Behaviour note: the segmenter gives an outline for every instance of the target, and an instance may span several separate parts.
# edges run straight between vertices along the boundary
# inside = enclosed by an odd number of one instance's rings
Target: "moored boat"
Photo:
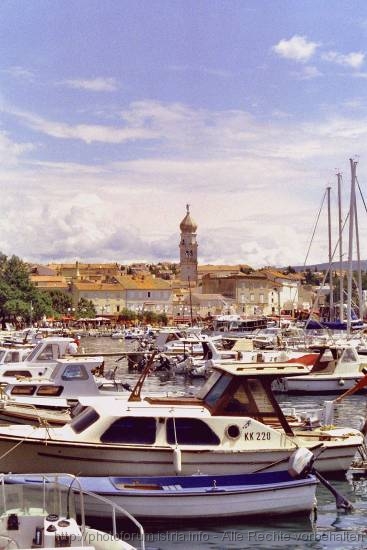
[[[286,470],[270,473],[225,475],[213,476],[198,475],[193,476],[151,477],[79,477],[79,483],[83,489],[94,492],[127,509],[137,518],[163,521],[167,519],[181,521],[185,519],[202,520],[217,518],[252,517],[261,514],[281,515],[288,514],[309,514],[316,505],[316,489],[318,482],[316,476],[309,474],[300,478],[294,478]],[[104,517],[105,511],[103,504],[99,501],[87,501],[86,502],[88,516]]]
[[[133,546],[119,538],[116,528],[116,517],[120,515],[132,521],[139,531],[141,540],[140,548],[144,549],[145,545],[143,528],[137,520],[128,512],[115,503],[110,502],[105,498],[88,491],[88,502],[99,502],[99,506],[103,508],[105,516],[109,518],[113,529],[112,533],[91,528],[86,524],[85,503],[86,494],[81,488],[77,478],[60,474],[49,474],[31,475],[28,479],[12,474],[0,474],[0,548],[8,550],[14,549],[29,550],[37,548],[49,549],[60,547],[71,547],[75,550],[135,550]],[[70,494],[71,485],[76,498],[74,507]],[[64,483],[59,483],[61,475]]]
[[[302,363],[269,363],[235,363],[215,366],[213,372],[196,397],[174,396],[141,396],[140,392],[148,369],[141,376],[131,396],[91,397],[80,398],[80,410],[68,425],[60,427],[0,426],[0,450],[3,471],[28,472],[30,465],[40,471],[61,471],[88,476],[126,476],[139,474],[143,468],[146,475],[190,475],[200,473],[211,475],[246,473],[282,470],[294,450],[302,446],[315,451],[317,469],[323,472],[338,474],[347,470],[363,440],[363,435],[356,429],[326,426],[313,431],[296,431],[292,429],[275,398],[271,387],[273,380],[281,376],[292,376],[309,371]]]

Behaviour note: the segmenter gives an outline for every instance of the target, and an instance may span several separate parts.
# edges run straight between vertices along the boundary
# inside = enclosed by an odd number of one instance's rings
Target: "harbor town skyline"
[[[366,188],[367,164],[363,154],[367,146],[366,96],[367,6],[360,0],[350,5],[342,1],[318,2],[317,9],[307,0],[281,2],[282,10],[271,7],[265,0],[184,2],[129,0],[122,2],[75,1],[51,6],[43,0],[2,2],[0,44],[3,53],[0,68],[0,193],[3,215],[0,220],[0,251],[32,262],[99,261],[136,262],[178,261],[178,223],[187,202],[199,227],[198,261],[202,264],[247,264],[256,268],[268,265],[303,265],[325,188],[332,186],[333,234],[337,231],[336,172],[343,174],[343,209],[345,217],[349,204],[350,171],[349,158],[358,159],[358,179],[362,190]],[[328,260],[327,215],[324,210],[307,263],[315,265]],[[360,230],[361,258],[367,257],[365,213],[361,208]]]

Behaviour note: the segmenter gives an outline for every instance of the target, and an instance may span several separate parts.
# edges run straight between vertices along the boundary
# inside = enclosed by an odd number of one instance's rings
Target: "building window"
[[[264,294],[260,294],[259,297],[259,301],[260,303],[264,303]]]
[[[255,301],[255,295],[251,293],[250,296],[250,301],[253,302]]]
[[[119,312],[120,312],[120,305],[117,305],[116,307],[116,311]]]
[[[150,298],[151,297],[151,293],[149,290],[147,293],[147,297]]]

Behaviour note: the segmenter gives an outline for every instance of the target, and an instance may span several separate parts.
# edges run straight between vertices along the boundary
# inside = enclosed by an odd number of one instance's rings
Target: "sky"
[[[367,186],[367,5],[365,0],[66,0],[1,0],[0,13],[0,252],[32,262],[135,262],[179,261],[180,222],[185,216],[187,203],[197,226],[198,264],[247,264],[253,267],[299,265],[328,261],[329,245],[325,189],[330,186],[332,249],[337,242],[337,172],[342,173],[342,218],[349,210],[351,181],[350,158],[357,162],[357,206],[362,258],[367,258],[367,228],[363,194]],[[343,235],[344,255],[348,255],[348,222]]]

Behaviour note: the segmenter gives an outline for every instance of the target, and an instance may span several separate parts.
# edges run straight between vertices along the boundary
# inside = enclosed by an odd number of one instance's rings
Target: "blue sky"
[[[189,202],[193,218],[198,224],[199,263],[246,263],[253,266],[303,264],[325,188],[332,186],[333,236],[337,229],[336,171],[343,173],[343,216],[349,206],[350,158],[358,160],[357,174],[362,190],[366,188],[367,164],[367,5],[364,1],[316,0],[279,1],[275,0],[67,0],[59,2],[36,0],[3,0],[0,9],[0,194],[2,215],[0,219],[0,251],[31,261],[145,261],[178,260],[179,226]],[[325,208],[307,261],[316,263],[328,260],[327,217]],[[366,257],[366,212],[360,207],[361,256]]]

